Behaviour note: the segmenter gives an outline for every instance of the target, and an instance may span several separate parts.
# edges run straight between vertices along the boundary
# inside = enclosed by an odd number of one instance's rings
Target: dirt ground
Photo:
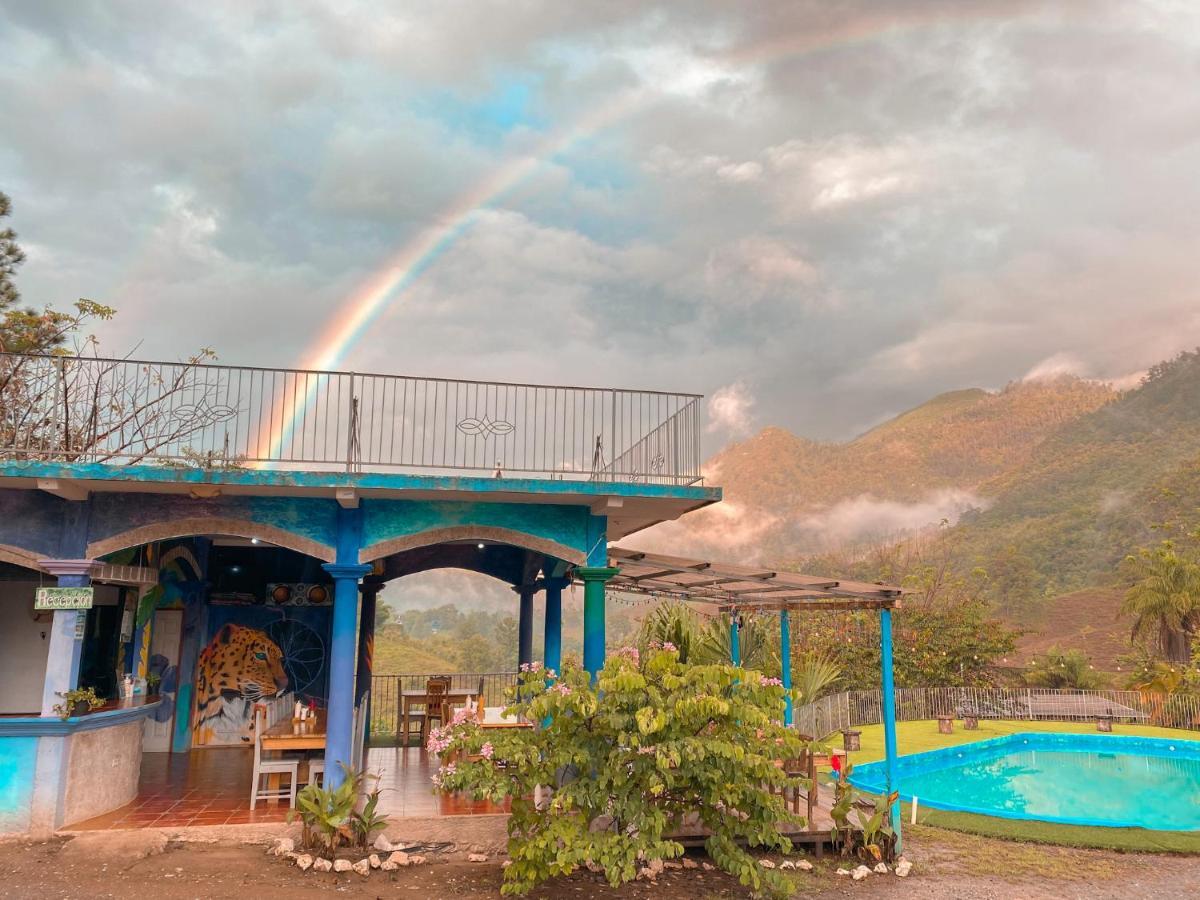
[[[352,898],[413,897],[422,900],[496,898],[501,881],[500,822],[477,822],[454,851],[430,855],[428,864],[391,873],[375,872],[367,879],[354,874],[302,873],[286,862],[264,854],[265,845],[281,832],[268,829],[192,829],[182,832],[94,832],[42,841],[14,840],[0,842],[0,896],[15,898],[115,898],[276,900],[325,896],[332,893]],[[972,837],[926,828],[913,828],[906,834],[907,854],[915,866],[908,879],[876,875],[857,883],[833,873],[838,861],[818,862],[814,873],[795,873],[796,898],[913,898],[917,900],[963,900],[1077,898],[1200,898],[1200,858],[1134,855],[1040,847]],[[750,897],[749,892],[719,872],[689,869],[665,871],[656,884],[635,883],[614,891],[590,874],[559,880],[529,895],[538,900],[570,898],[653,898],[657,900],[708,900]],[[445,840],[446,834],[411,832],[392,839]],[[488,851],[488,863],[469,863],[465,857],[469,849]]]

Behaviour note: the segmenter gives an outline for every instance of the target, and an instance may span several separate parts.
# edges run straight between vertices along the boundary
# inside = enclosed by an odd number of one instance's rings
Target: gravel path
[[[326,897],[332,892],[352,898],[401,897],[478,900],[497,897],[502,873],[494,845],[487,863],[467,863],[466,849],[432,858],[429,865],[364,878],[351,874],[302,874],[282,861],[266,856],[262,844],[270,832],[220,833],[191,828],[187,838],[211,843],[183,843],[163,832],[98,832],[37,842],[14,840],[0,842],[0,898],[152,898],[159,900],[218,898],[265,900]],[[907,849],[915,868],[909,879],[874,875],[859,883],[833,873],[837,861],[820,862],[814,872],[796,874],[797,898],[903,898],[907,900],[1095,900],[1141,898],[1172,900],[1200,896],[1200,858],[1119,854],[1018,844],[919,828],[907,833]],[[665,872],[656,884],[636,883],[615,891],[588,874],[558,881],[529,895],[537,900],[572,898],[652,898],[656,900],[707,900],[750,897],[749,892],[721,873],[679,869]]]

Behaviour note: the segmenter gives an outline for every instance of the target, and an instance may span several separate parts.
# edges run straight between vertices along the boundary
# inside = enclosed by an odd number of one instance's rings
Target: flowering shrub
[[[521,675],[507,712],[541,724],[535,729],[483,729],[469,716],[457,717],[430,737],[430,751],[453,755],[455,762],[443,767],[434,781],[440,791],[468,793],[477,799],[511,800],[508,849],[512,864],[505,869],[503,893],[517,895],[554,876],[567,875],[584,865],[599,866],[613,886],[632,880],[643,862],[680,856],[684,847],[670,836],[692,815],[711,833],[705,845],[715,863],[753,889],[785,893],[789,884],[781,874],[761,867],[740,843],[790,852],[791,844],[778,830],[784,824],[803,824],[769,788],[789,781],[777,761],[797,757],[805,746],[796,733],[779,725],[785,693],[777,682],[729,665],[683,665],[674,646],[638,651],[628,648],[610,656],[593,688],[585,671],[568,666],[560,676],[533,665]]]

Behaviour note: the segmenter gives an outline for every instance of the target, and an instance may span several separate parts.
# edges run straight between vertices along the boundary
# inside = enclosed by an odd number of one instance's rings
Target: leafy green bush
[[[342,764],[344,778],[337,787],[327,788],[314,782],[308,784],[297,793],[296,808],[288,813],[289,822],[299,817],[303,825],[302,845],[333,855],[340,843],[367,848],[373,834],[387,827],[387,817],[376,812],[380,793],[377,789],[369,793],[361,811],[355,808],[367,778],[377,779],[378,775],[367,775]]]
[[[796,758],[806,746],[794,731],[780,726],[784,693],[777,680],[730,665],[684,665],[671,643],[640,653],[629,647],[609,658],[593,688],[586,672],[569,665],[561,676],[536,666],[522,675],[508,711],[541,725],[526,729],[484,729],[464,713],[431,734],[429,749],[444,756],[435,784],[443,792],[465,792],[478,799],[511,800],[508,849],[512,862],[505,870],[503,893],[519,895],[552,877],[569,874],[582,866],[599,867],[613,886],[635,879],[639,866],[652,860],[679,857],[684,847],[670,836],[691,815],[712,833],[705,845],[715,863],[754,890],[788,891],[785,877],[760,867],[740,843],[790,852],[791,846],[779,827],[802,823],[770,789],[796,782],[779,767],[779,760]]]

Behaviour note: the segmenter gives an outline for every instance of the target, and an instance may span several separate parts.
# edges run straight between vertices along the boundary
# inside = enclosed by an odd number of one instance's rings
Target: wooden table
[[[266,730],[262,736],[262,746],[263,750],[281,751],[324,750],[326,745],[326,710],[318,709],[315,718],[310,718],[302,723],[294,724],[290,717],[283,719]]]
[[[402,725],[401,736],[404,746],[408,744],[411,707],[415,705],[428,706],[429,691],[418,689],[413,690],[405,690],[400,692],[401,714]],[[463,689],[450,689],[443,694],[435,695],[439,702],[462,705],[469,699],[477,696],[478,691]]]

